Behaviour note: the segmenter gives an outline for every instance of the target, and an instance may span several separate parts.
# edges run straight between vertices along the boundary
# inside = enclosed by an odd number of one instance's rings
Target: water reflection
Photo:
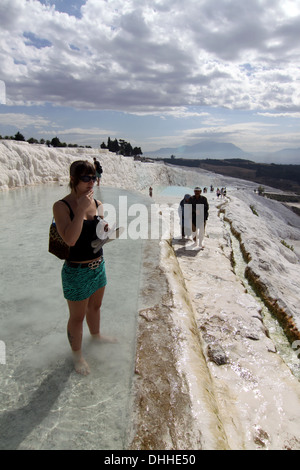
[[[48,185],[44,186],[20,188],[0,194],[1,214],[0,253],[2,262],[0,268],[1,283],[0,300],[0,339],[6,345],[6,364],[0,364],[0,380],[1,390],[0,449],[123,449],[128,417],[128,403],[134,363],[136,326],[143,240],[118,240],[104,246],[108,283],[101,312],[101,327],[104,334],[117,336],[120,342],[116,345],[108,344],[92,345],[86,327],[84,331],[83,348],[92,372],[88,378],[80,377],[73,371],[68,343],[66,338],[67,306],[62,294],[60,275],[62,262],[48,252],[48,233],[52,215],[52,206],[55,201],[68,193],[67,186]],[[95,188],[95,197],[118,208],[119,195],[127,196],[129,205],[138,202],[148,204],[150,200],[129,192],[107,188]]]

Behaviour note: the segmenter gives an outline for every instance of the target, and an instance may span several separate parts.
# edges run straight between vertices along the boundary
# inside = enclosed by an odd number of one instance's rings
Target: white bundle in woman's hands
[[[97,225],[96,230],[97,239],[91,242],[91,245],[94,249],[94,253],[96,253],[104,244],[114,240],[120,236],[123,232],[125,228],[121,227],[116,228],[116,224],[113,224],[112,228],[109,228],[108,224],[105,220],[101,219]]]

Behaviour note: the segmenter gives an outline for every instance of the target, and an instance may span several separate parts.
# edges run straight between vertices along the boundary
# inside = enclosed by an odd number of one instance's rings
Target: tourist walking
[[[208,218],[209,210],[209,205],[206,197],[201,195],[202,191],[200,187],[194,187],[194,195],[191,197],[190,202],[192,206],[192,223],[193,239],[196,245],[203,249],[203,239],[204,239],[206,223]]]
[[[181,234],[183,240],[187,235],[188,238],[191,234],[191,207],[190,203],[191,195],[189,194],[185,194],[184,198],[181,200],[179,206],[178,211],[181,227]]]

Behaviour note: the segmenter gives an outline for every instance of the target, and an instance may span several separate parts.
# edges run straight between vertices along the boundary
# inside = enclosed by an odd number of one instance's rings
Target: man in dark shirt
[[[209,209],[209,205],[206,197],[201,195],[202,191],[200,187],[195,187],[194,192],[194,196],[192,196],[190,202],[192,205],[192,221],[193,239],[196,244],[198,238],[200,247],[203,247],[203,241],[205,230],[206,223],[208,218]]]
[[[190,194],[185,194],[184,198],[181,200],[179,206],[179,211],[178,209],[180,219],[181,229],[182,239],[186,238],[184,237],[190,235],[191,227],[189,221],[190,223],[189,211],[188,213],[186,207],[188,204],[188,208],[191,209],[190,204],[191,197]],[[185,214],[186,216],[186,221],[185,218]]]

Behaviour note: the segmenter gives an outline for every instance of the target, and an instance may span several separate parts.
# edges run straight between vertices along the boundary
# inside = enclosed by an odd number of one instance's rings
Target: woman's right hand
[[[78,207],[82,212],[85,212],[89,207],[93,200],[94,193],[92,188],[91,190],[79,197],[77,201]]]

